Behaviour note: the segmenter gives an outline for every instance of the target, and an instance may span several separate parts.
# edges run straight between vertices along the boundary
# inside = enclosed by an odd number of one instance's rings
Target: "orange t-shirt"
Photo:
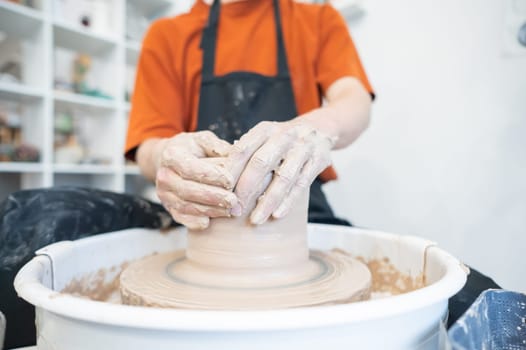
[[[170,137],[180,132],[195,130],[197,125],[199,93],[201,80],[202,54],[200,44],[202,32],[207,22],[210,7],[201,0],[197,0],[190,12],[173,18],[160,19],[153,23],[144,39],[138,65],[125,150],[127,158],[134,160],[136,148],[148,138],[161,137]],[[346,76],[353,76],[360,80],[368,91],[373,93],[344,20],[334,8],[328,5],[298,3],[291,0],[279,0],[285,46],[297,110],[300,115],[321,106],[322,97],[334,81]],[[215,75],[224,75],[234,71],[248,71],[266,75],[277,75],[277,55],[276,32],[272,0],[244,0],[221,5],[216,50]],[[321,175],[322,180],[326,181],[337,178],[332,168],[328,168]]]

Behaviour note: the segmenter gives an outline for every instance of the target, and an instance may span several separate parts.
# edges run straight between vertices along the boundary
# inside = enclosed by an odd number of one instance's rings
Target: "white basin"
[[[132,229],[71,241],[55,243],[38,251],[37,256],[22,268],[15,279],[15,287],[19,296],[36,306],[37,344],[39,350],[125,349],[129,350],[208,349],[387,349],[391,350],[436,349],[440,347],[440,330],[447,313],[447,299],[460,290],[465,283],[467,270],[458,260],[429,241],[420,238],[340,226],[309,224],[309,247],[317,249],[341,248],[354,255],[370,259],[387,257],[401,272],[414,276],[424,273],[428,286],[400,295],[348,304],[265,311],[206,311],[148,308],[101,302],[59,293],[71,280],[102,269],[106,269],[153,253],[185,248],[186,240],[185,230],[181,228],[165,233],[143,229]],[[116,269],[105,278],[110,278],[120,270]]]

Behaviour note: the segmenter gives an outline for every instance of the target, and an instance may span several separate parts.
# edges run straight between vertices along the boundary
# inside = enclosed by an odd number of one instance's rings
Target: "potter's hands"
[[[181,133],[169,139],[164,139],[159,142],[153,155],[156,166],[156,184],[157,194],[165,207],[176,221],[192,229],[198,230],[208,227],[210,217],[227,217],[233,214],[238,216],[241,211],[237,198],[232,191],[235,183],[231,173],[220,161],[225,158],[211,158],[223,156],[230,152],[232,145],[218,138],[210,130],[190,133]]]
[[[337,140],[321,133],[300,117],[287,122],[261,122],[249,131],[238,141],[234,145],[229,158],[232,174],[238,179],[235,192],[242,207],[246,208],[257,199],[257,205],[250,215],[250,219],[253,224],[260,224],[265,222],[269,217],[280,218],[286,215],[303,192],[308,189],[318,174],[331,164],[330,151]]]

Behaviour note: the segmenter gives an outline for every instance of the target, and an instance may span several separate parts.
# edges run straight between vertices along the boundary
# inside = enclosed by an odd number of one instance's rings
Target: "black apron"
[[[212,130],[218,137],[231,143],[239,138],[258,123],[265,120],[282,122],[290,120],[297,116],[297,112],[287,59],[282,30],[279,4],[279,0],[273,0],[276,29],[277,51],[277,76],[267,76],[251,72],[240,71],[232,72],[222,76],[214,76],[217,31],[219,23],[220,11],[220,0],[214,0],[211,7],[207,25],[202,33],[201,48],[203,52],[202,79],[200,91],[197,130]],[[336,219],[322,191],[320,179],[316,179],[311,186],[309,208],[309,221],[334,224],[349,224],[346,220]]]

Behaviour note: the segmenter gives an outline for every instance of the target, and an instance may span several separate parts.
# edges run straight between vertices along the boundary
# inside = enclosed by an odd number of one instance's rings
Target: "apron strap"
[[[214,0],[210,9],[207,26],[204,28],[203,32],[200,46],[203,52],[202,79],[204,81],[214,77],[214,68],[216,45],[217,31],[219,19],[220,11],[220,0]]]
[[[208,21],[207,25],[203,31],[200,47],[203,52],[202,81],[208,80],[214,77],[215,58],[217,33],[220,13],[220,0],[214,0],[210,9]],[[277,76],[282,77],[289,77],[289,72],[283,36],[279,4],[279,0],[273,0],[275,21],[276,25],[277,51]]]
[[[282,25],[280,11],[279,0],[273,0],[274,6],[275,21],[276,25],[277,45],[277,51],[278,58],[277,56],[278,66],[278,77],[289,77],[289,68],[288,68],[286,52],[283,35]]]

